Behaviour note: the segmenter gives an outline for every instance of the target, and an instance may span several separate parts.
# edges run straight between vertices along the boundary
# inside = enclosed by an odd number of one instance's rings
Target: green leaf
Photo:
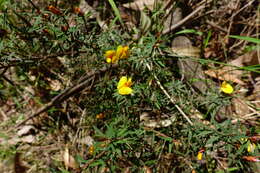
[[[61,172],[64,173],[71,173],[69,171],[62,169]]]
[[[206,48],[211,37],[212,33],[212,31],[210,30],[207,35],[206,39],[204,39],[203,44],[204,44],[204,48]]]
[[[2,9],[6,6],[4,5],[10,0],[0,0],[0,10],[4,10]]]
[[[231,35],[228,37],[233,38],[244,40],[250,42],[252,42],[258,44],[260,43],[260,39],[256,38],[249,37],[245,36],[241,36]]]
[[[120,13],[114,1],[115,0],[108,0],[116,16],[116,19],[117,17],[122,25],[123,25],[123,21],[121,17]]]
[[[105,165],[107,164],[102,160],[97,160],[88,166],[93,167],[100,165],[104,166]]]
[[[197,135],[197,137],[201,136],[205,136],[213,133],[213,131],[205,131],[201,132],[201,133]]]
[[[239,168],[235,167],[231,168],[228,168],[227,171],[230,172],[239,170]]]
[[[141,20],[140,18],[141,22],[141,27],[142,33],[147,33],[150,28],[151,24],[151,20],[142,10],[141,13]]]
[[[212,144],[220,138],[220,136],[213,136],[207,141],[206,145],[211,144]]]
[[[111,138],[115,137],[116,133],[114,128],[111,126],[107,125],[106,124],[107,128],[105,135],[106,133],[106,137]]]
[[[97,134],[97,136],[106,137],[106,135],[95,126],[93,126],[94,129]]]
[[[193,29],[185,29],[181,31],[180,31],[174,34],[176,35],[183,34],[187,34],[192,33],[193,34],[202,35],[203,33],[199,31],[197,31]]]

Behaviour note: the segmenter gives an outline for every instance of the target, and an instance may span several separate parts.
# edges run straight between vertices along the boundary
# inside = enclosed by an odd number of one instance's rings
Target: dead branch
[[[206,5],[203,5],[201,6],[196,9],[190,14],[184,18],[176,24],[171,26],[170,27],[165,29],[162,33],[162,34],[166,34],[181,26],[186,22],[189,20],[199,12],[206,7],[204,6]]]
[[[39,116],[44,112],[51,108],[52,107],[57,105],[64,101],[75,94],[80,92],[86,88],[89,84],[95,77],[95,76],[105,72],[112,68],[116,68],[118,65],[116,64],[111,66],[106,66],[97,71],[93,71],[87,74],[84,78],[80,79],[79,83],[74,86],[70,87],[66,89],[58,95],[52,99],[49,103],[46,104],[24,120],[16,125],[15,128],[17,128],[24,124],[28,121]],[[92,83],[89,88],[89,90],[92,86]]]

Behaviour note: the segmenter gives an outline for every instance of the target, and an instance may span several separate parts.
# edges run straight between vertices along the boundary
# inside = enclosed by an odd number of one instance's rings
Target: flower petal
[[[249,143],[247,149],[248,152],[255,152],[253,151],[257,148],[256,147],[255,143]]]
[[[120,59],[123,53],[123,49],[124,51],[123,46],[122,47],[121,45],[117,47],[116,53],[116,57],[119,59]]]
[[[129,51],[129,47],[128,46],[124,46],[123,49],[120,59],[122,59],[127,58],[129,54],[128,49]]]
[[[230,84],[225,81],[221,84],[221,88],[220,88],[222,92],[227,93],[225,94],[229,94],[233,93],[234,89],[233,88]]]
[[[131,88],[127,87],[121,87],[123,88],[119,88],[118,92],[120,93],[118,94],[124,95],[128,95],[132,93],[133,91]]]
[[[106,51],[106,52],[104,56],[107,58],[113,59],[112,58],[115,54],[116,52],[113,50],[110,50]]]
[[[112,59],[112,63],[114,63],[118,61],[118,60],[117,56],[113,56]]]
[[[112,50],[107,50],[109,51],[106,51],[105,55],[104,55],[106,59],[106,62],[109,63],[115,63],[117,61],[116,56],[116,51]]]
[[[203,153],[202,152],[198,152],[197,157],[198,160],[202,160],[203,156]]]
[[[109,63],[113,62],[112,61],[112,59],[110,58],[106,58],[106,62]]]
[[[132,78],[128,78],[127,83],[126,81],[126,86],[131,87],[132,83]]]
[[[126,83],[127,82],[127,78],[128,77],[125,76],[121,77],[118,83],[117,88],[118,89],[122,88]]]

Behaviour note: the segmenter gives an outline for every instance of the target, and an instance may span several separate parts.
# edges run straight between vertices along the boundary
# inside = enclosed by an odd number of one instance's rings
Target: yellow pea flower
[[[100,113],[96,115],[96,118],[99,119],[104,119],[105,118],[105,114],[104,113]]]
[[[116,55],[117,59],[123,59],[128,57],[129,55],[129,50],[128,52],[129,48],[128,46],[121,46],[121,45],[117,47]]]
[[[203,149],[202,149],[198,152],[197,156],[197,160],[199,160],[199,161],[203,159],[203,154],[205,150]]]
[[[202,160],[203,154],[204,153],[198,152],[197,157],[198,160]]]
[[[247,150],[249,153],[251,152],[255,152],[254,151],[256,148],[256,144],[255,143],[251,143],[251,141],[248,145]]]
[[[128,95],[132,93],[134,91],[130,88],[132,84],[132,79],[130,78],[126,78],[128,77],[124,76],[122,77],[121,77],[118,83],[117,87],[119,94],[124,95]]]
[[[105,55],[104,55],[106,59],[106,62],[109,63],[114,63],[118,60],[116,56],[116,51],[112,50],[107,50],[109,51],[106,51]]]
[[[104,56],[105,56],[107,64],[108,63],[116,63],[119,59],[123,59],[128,57],[129,55],[129,47],[127,46],[122,46],[120,45],[118,46],[116,51],[114,50],[110,50],[106,51]]]
[[[95,150],[94,146],[92,144],[88,149],[88,153],[91,155],[93,155]]]
[[[223,83],[222,81],[221,88],[220,87],[221,91],[227,94],[229,94],[233,93],[234,89],[233,88],[230,84],[225,81]]]

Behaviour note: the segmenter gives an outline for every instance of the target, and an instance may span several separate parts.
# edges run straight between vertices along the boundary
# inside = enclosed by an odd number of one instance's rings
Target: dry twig
[[[190,14],[184,18],[176,24],[173,25],[168,28],[165,29],[162,33],[162,34],[166,34],[181,26],[186,22],[189,20],[195,15],[203,9],[205,8],[205,5],[203,5],[201,6],[196,9]]]
[[[103,73],[110,69],[111,68],[106,66],[99,70],[88,73],[85,77],[81,79],[77,85],[66,89],[61,93],[55,97],[48,103],[39,109],[34,113],[18,124],[14,127],[16,128],[24,124],[28,121],[32,119],[41,115],[41,113],[45,112],[46,111],[50,108],[59,104],[75,94],[81,91],[86,88],[89,84],[89,82],[93,80],[96,75]],[[113,68],[117,67],[116,63],[115,65],[110,66]],[[91,85],[90,84],[89,89],[93,86]]]

